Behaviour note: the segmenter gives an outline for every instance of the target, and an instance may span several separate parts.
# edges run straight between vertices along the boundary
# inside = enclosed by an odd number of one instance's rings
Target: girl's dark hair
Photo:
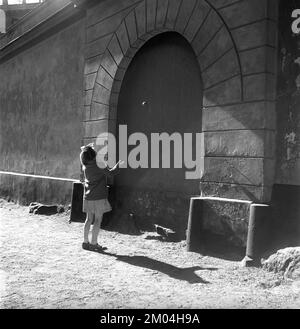
[[[80,159],[82,164],[85,165],[89,162],[95,159],[96,155],[96,154],[95,150],[91,147],[89,146],[85,146],[82,151],[80,155]]]

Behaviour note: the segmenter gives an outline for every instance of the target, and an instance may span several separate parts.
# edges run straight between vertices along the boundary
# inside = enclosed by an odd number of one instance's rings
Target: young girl
[[[116,173],[117,169],[121,162],[121,160],[111,169],[106,166],[104,169],[99,168],[96,162],[97,153],[94,149],[93,144],[89,144],[89,145],[81,147],[80,159],[82,166],[85,180],[84,183],[83,210],[87,215],[84,227],[84,240],[81,247],[86,250],[101,251],[105,249],[98,244],[98,236],[102,220],[103,214],[112,210],[112,208],[107,199],[108,195],[107,182],[107,178],[112,176]],[[90,229],[93,219],[94,219],[91,242],[89,242],[88,237]]]

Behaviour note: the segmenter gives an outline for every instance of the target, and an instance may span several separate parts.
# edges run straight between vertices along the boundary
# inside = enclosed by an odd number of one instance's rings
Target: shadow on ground
[[[104,251],[98,252],[105,255],[110,256],[116,257],[117,260],[135,266],[146,268],[151,270],[160,272],[169,276],[175,279],[186,281],[191,284],[200,283],[205,284],[209,284],[209,282],[203,279],[196,274],[195,271],[204,270],[214,271],[219,269],[211,267],[204,268],[197,266],[186,268],[180,268],[157,260],[144,256],[138,256],[120,255],[111,253]]]
[[[239,247],[236,246],[219,235],[210,233],[211,232],[205,232],[202,236],[201,242],[198,247],[196,252],[198,252],[202,255],[218,258],[231,261],[241,261],[244,257],[246,252],[245,248]]]

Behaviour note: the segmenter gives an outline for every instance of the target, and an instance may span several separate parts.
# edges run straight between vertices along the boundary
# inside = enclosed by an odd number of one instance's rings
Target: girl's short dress
[[[83,212],[88,213],[92,213],[96,215],[97,217],[101,217],[103,214],[112,210],[112,208],[108,200],[107,199],[93,200],[89,200],[83,199]]]

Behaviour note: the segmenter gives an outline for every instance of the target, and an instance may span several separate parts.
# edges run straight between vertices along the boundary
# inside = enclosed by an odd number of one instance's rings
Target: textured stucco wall
[[[293,10],[297,8],[295,3],[281,1],[279,21],[279,40],[278,83],[277,121],[277,158],[276,183],[281,184],[300,185],[300,36],[294,33],[291,28],[294,19],[291,16]]]
[[[273,233],[274,239],[281,246],[299,245],[300,241],[300,132],[300,36],[296,34],[292,31],[292,24],[295,19],[292,16],[293,9],[300,9],[300,2],[282,0],[280,3],[279,18],[278,76],[277,92],[278,98],[276,106],[277,118],[276,126],[277,130],[276,145],[276,175],[275,184],[272,197],[272,213]]]
[[[0,65],[0,122],[1,126],[0,135],[0,170],[40,175],[73,178],[78,178],[80,171],[78,156],[82,135],[82,116],[85,20],[80,20],[46,39],[42,40],[34,46],[14,56]],[[1,189],[5,189],[7,180],[2,178]],[[45,189],[41,193],[45,196],[50,193]],[[26,189],[26,185],[20,182],[21,188]],[[15,181],[15,189],[20,184]]]

